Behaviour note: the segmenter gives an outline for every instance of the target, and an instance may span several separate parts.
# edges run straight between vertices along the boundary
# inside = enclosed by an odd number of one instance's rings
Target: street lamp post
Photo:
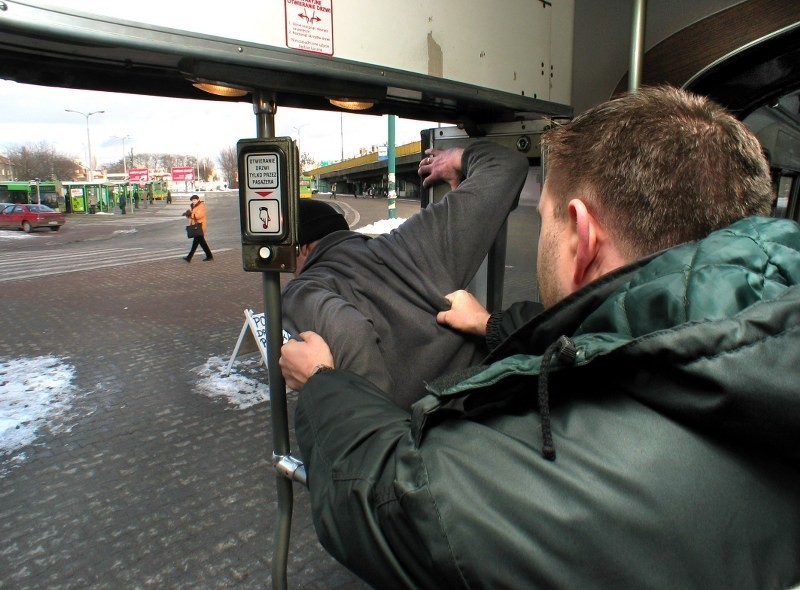
[[[122,144],[122,155],[123,171],[127,179],[127,168],[126,155],[125,144],[126,140],[131,139],[130,135],[127,135],[123,137],[114,136],[112,139],[117,139],[121,140]]]
[[[307,123],[306,123],[298,126],[293,126],[293,128],[297,133],[297,142],[298,146],[300,145],[301,133],[302,128],[311,124]]]
[[[87,179],[89,182],[93,182],[93,169],[91,145],[89,125],[89,118],[91,115],[104,113],[106,111],[103,110],[86,113],[68,109],[64,111],[79,114],[85,117],[86,121],[87,142],[88,154],[88,174]]]

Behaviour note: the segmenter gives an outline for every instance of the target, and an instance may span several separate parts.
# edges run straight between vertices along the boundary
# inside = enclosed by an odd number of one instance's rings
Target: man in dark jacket
[[[438,320],[500,342],[481,366],[430,385],[429,394],[406,412],[388,403],[372,383],[336,367],[323,340],[312,332],[283,347],[281,364],[289,385],[303,385],[296,417],[297,438],[307,467],[314,521],[322,543],[337,559],[378,588],[787,588],[800,584],[800,230],[793,221],[767,218],[772,198],[769,171],[757,141],[740,122],[709,101],[674,89],[644,89],[596,107],[542,137],[548,171],[539,208],[542,221],[537,274],[546,311],[532,317],[524,304],[488,318],[469,304],[469,297],[451,292],[452,309]]]
[[[425,383],[454,367],[466,367],[479,361],[488,351],[482,338],[459,333],[437,323],[435,314],[450,307],[443,294],[468,286],[517,201],[530,169],[526,156],[485,140],[466,149],[430,150],[426,186],[443,181],[453,189],[440,201],[412,216],[393,232],[372,238],[347,229],[345,221],[327,202],[303,200],[299,201],[299,253],[296,278],[289,282],[283,294],[284,329],[292,336],[309,330],[321,335],[331,347],[336,367],[346,368],[369,380],[405,410],[425,393]]]

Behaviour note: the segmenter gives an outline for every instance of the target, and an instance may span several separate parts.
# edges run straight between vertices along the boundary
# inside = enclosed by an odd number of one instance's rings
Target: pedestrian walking
[[[198,195],[195,194],[190,197],[190,209],[185,212],[184,216],[188,218],[191,225],[200,224],[200,233],[192,237],[192,244],[188,255],[183,258],[187,263],[190,262],[199,245],[205,253],[204,261],[209,261],[213,260],[213,255],[205,239],[205,235],[207,224],[207,215],[205,203],[201,201]]]

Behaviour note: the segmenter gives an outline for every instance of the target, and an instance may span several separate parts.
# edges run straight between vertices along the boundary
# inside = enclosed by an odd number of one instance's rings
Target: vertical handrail
[[[645,32],[646,12],[647,4],[646,0],[634,0],[633,5],[633,15],[631,33],[630,62],[629,66],[628,89],[631,93],[637,91],[641,84],[642,65],[643,61]]]
[[[262,283],[265,315],[267,346],[267,364],[269,379],[272,432],[273,458],[289,455],[290,446],[286,392],[286,385],[278,364],[280,348],[282,344],[282,311],[280,291],[280,274],[276,272],[262,272]],[[293,504],[293,495],[292,482],[276,470],[276,480],[278,511],[274,539],[272,570],[272,586],[277,590],[287,590],[287,566]],[[274,99],[258,91],[254,96],[253,106],[257,121],[257,137],[267,139],[275,137],[275,126],[274,119],[276,108]]]

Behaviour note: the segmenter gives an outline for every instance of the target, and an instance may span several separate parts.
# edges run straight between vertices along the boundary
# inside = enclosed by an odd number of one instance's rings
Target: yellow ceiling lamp
[[[241,88],[229,86],[229,85],[218,82],[196,82],[191,85],[197,88],[204,91],[218,96],[227,97],[241,97],[247,95],[249,91]]]
[[[376,104],[372,101],[352,98],[334,98],[328,97],[329,102],[333,105],[344,109],[357,111],[369,109]]]

